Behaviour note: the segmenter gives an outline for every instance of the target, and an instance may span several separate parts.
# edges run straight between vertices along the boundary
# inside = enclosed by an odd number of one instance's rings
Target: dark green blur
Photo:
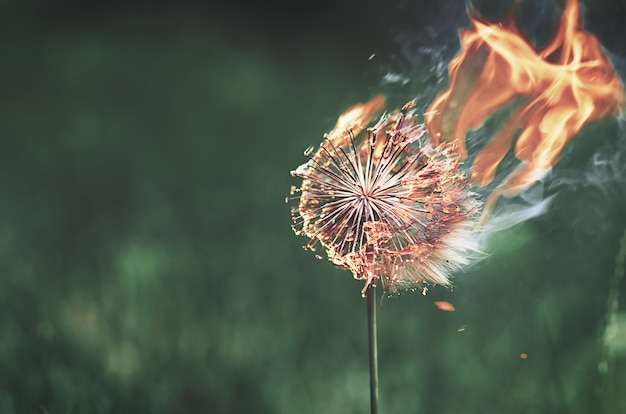
[[[305,160],[302,150],[317,144],[345,107],[384,91],[396,102],[408,101],[429,78],[427,68],[404,89],[379,83],[389,66],[401,61],[391,26],[410,20],[401,9],[378,11],[372,1],[356,21],[347,21],[353,8],[322,10],[310,20],[258,20],[227,10],[116,5],[78,13],[36,2],[34,7],[4,9],[0,46],[0,414],[25,413],[363,413],[368,411],[367,329],[360,281],[300,248],[305,241],[291,233],[289,208],[283,201],[296,181],[288,173]],[[618,394],[626,385],[626,344],[610,358],[608,375],[599,374],[609,286],[615,271],[619,240],[626,225],[625,183],[617,177],[601,185],[588,184],[607,171],[590,168],[593,152],[622,148],[624,140],[614,119],[591,124],[574,140],[554,174],[576,182],[545,191],[555,196],[548,213],[497,234],[488,248],[490,257],[455,278],[454,290],[433,287],[425,297],[418,292],[385,299],[378,313],[380,413],[616,413],[626,409],[626,398]],[[456,312],[441,312],[432,303],[443,299],[454,304]],[[445,29],[455,33],[461,6]],[[315,21],[326,14],[340,13],[338,19]],[[406,72],[412,70],[406,62],[393,68]]]

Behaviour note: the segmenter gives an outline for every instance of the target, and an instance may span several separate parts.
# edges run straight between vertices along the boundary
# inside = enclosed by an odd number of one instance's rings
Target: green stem
[[[367,305],[368,327],[369,357],[370,383],[370,400],[371,414],[378,414],[378,380],[377,339],[376,316],[376,288],[374,286],[367,289]]]

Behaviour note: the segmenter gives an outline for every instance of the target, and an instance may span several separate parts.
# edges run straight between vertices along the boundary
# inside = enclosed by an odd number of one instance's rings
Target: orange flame
[[[353,132],[355,136],[360,133],[375,115],[383,110],[385,103],[385,99],[383,95],[379,94],[369,101],[365,103],[355,104],[343,112],[332,131],[327,134],[325,138],[329,139],[333,145],[340,147],[346,144],[348,140],[345,131],[349,129]]]
[[[472,167],[472,179],[482,187],[493,180],[497,168],[511,146],[514,134],[521,130],[515,146],[515,155],[522,162],[491,195],[486,205],[484,217],[499,195],[512,196],[529,187],[544,175],[556,162],[565,145],[589,122],[617,111],[624,101],[623,85],[603,53],[596,37],[579,28],[578,0],[567,0],[554,37],[542,51],[537,52],[524,37],[514,21],[513,12],[503,23],[489,23],[478,17],[469,16],[473,26],[460,32],[462,50],[449,64],[449,87],[434,100],[427,112],[426,124],[435,145],[442,139],[456,142],[461,159],[467,156],[464,140],[467,130],[478,128],[493,112],[511,103],[520,96],[525,97],[524,102],[518,106],[489,143],[477,154]]]

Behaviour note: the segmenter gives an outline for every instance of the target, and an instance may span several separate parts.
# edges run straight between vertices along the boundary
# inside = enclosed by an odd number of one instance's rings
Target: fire
[[[484,216],[499,196],[512,196],[529,187],[544,175],[556,162],[565,145],[588,123],[604,116],[616,113],[624,101],[623,85],[604,54],[597,38],[579,27],[578,0],[567,0],[554,37],[542,50],[536,51],[517,27],[513,13],[502,23],[486,22],[478,16],[470,16],[471,27],[460,32],[461,51],[449,64],[449,87],[434,100],[427,112],[426,125],[435,144],[442,140],[454,141],[461,159],[466,158],[465,135],[469,129],[476,129],[495,111],[513,103],[516,98],[524,97],[523,102],[517,107],[488,144],[477,155],[472,166],[472,180],[482,187],[494,179],[497,168],[511,146],[515,133],[520,131],[514,150],[521,163],[492,193],[487,203]]]
[[[346,130],[351,129],[356,137],[376,114],[382,111],[385,105],[385,99],[383,95],[378,95],[371,100],[365,103],[355,104],[342,113],[332,131],[325,136],[334,146],[341,146],[347,143]]]

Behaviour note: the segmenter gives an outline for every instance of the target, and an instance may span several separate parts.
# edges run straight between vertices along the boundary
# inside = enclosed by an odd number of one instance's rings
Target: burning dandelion
[[[411,102],[395,113],[383,115],[373,127],[365,128],[384,104],[383,96],[378,96],[368,103],[355,105],[342,114],[333,130],[327,134],[315,153],[311,147],[304,153],[310,160],[293,171],[292,175],[303,179],[301,188],[292,187],[291,193],[298,202],[292,209],[294,231],[311,239],[304,247],[314,251],[322,247],[331,262],[351,271],[356,279],[365,280],[364,293],[379,280],[386,292],[391,293],[432,284],[448,285],[451,272],[468,263],[478,248],[473,232],[479,213],[479,203],[470,189],[469,177],[460,171],[453,144],[444,143],[435,147],[428,143],[423,126],[415,121]]]
[[[429,284],[450,285],[450,273],[466,264],[479,252],[476,234],[480,213],[484,222],[491,206],[501,196],[513,196],[528,188],[554,166],[566,145],[588,123],[622,109],[626,99],[622,83],[603,53],[599,41],[579,26],[578,0],[566,0],[554,37],[543,49],[536,51],[517,26],[513,15],[503,22],[490,23],[476,15],[469,15],[472,27],[461,32],[461,51],[449,64],[450,87],[438,95],[427,111],[425,126],[417,122],[410,102],[399,111],[383,115],[372,127],[368,126],[385,106],[381,95],[367,103],[354,105],[341,115],[334,129],[326,135],[316,152],[311,146],[304,154],[310,159],[291,173],[302,180],[302,185],[291,189],[293,231],[310,239],[304,248],[314,251],[322,249],[332,263],[351,271],[356,279],[364,280],[363,296],[367,296],[371,413],[377,413],[378,385],[375,298],[375,288],[379,279],[385,292],[392,293],[408,289],[425,288]],[[520,97],[521,101],[488,144],[473,157],[471,177],[460,171],[460,162],[468,157],[464,139],[468,130],[477,128],[496,111],[517,103]],[[512,145],[520,164],[491,194],[484,206],[470,189],[472,182],[483,188],[494,180],[496,171]],[[440,310],[454,311],[454,306],[447,302],[434,302]]]

